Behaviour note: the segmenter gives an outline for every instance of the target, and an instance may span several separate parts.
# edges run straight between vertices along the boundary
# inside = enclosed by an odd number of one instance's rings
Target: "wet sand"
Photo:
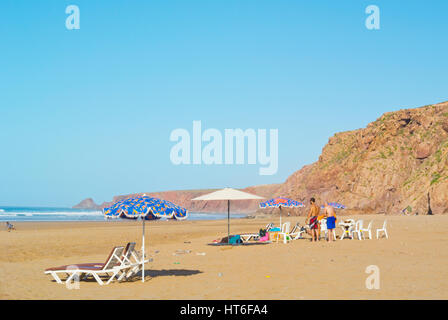
[[[357,240],[311,243],[308,237],[285,244],[279,242],[261,246],[217,247],[207,246],[213,240],[227,235],[227,221],[158,221],[147,223],[146,252],[155,260],[146,266],[146,283],[139,280],[100,286],[94,281],[81,281],[79,289],[70,290],[54,281],[52,277],[43,273],[46,268],[62,265],[87,262],[103,262],[114,245],[124,245],[129,241],[135,241],[141,246],[141,222],[128,221],[80,222],[29,222],[15,223],[17,231],[7,232],[3,225],[0,231],[0,299],[448,299],[448,231],[448,216],[387,216],[389,239]],[[270,221],[278,223],[277,216],[266,219],[231,219],[231,233],[256,232]],[[368,290],[364,282],[369,275],[365,271],[368,265],[377,265],[380,271],[380,290]],[[385,215],[362,216],[365,225],[374,218],[373,232],[382,225]],[[299,221],[303,224],[304,217],[284,217],[282,221],[291,221],[292,225]],[[189,250],[192,252],[179,255],[172,255],[177,250]],[[338,227],[337,234],[342,233]]]

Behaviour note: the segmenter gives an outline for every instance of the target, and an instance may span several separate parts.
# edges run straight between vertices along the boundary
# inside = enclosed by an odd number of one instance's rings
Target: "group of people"
[[[322,215],[320,213],[320,207],[316,203],[315,197],[310,199],[310,209],[305,223],[309,225],[310,230],[311,234],[311,242],[319,241],[321,220],[326,218],[326,225],[328,232],[328,237],[327,241],[335,241],[333,234],[333,230],[336,226],[336,218],[335,209],[331,206],[330,206],[328,202],[325,202],[324,207],[324,211]]]

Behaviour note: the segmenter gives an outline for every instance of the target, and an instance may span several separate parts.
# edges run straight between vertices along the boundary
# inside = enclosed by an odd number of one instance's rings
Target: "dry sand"
[[[277,243],[262,246],[214,247],[205,245],[215,239],[226,234],[226,221],[156,221],[147,224],[147,252],[155,260],[146,266],[147,282],[135,281],[100,286],[95,282],[81,282],[79,290],[69,290],[63,285],[55,283],[51,277],[43,273],[45,268],[68,264],[87,262],[103,262],[113,245],[124,245],[129,241],[136,241],[141,246],[141,223],[130,221],[80,222],[29,222],[15,223],[17,231],[8,233],[3,227],[0,233],[0,299],[448,299],[448,241],[447,237],[448,216],[387,216],[390,239],[357,241],[353,240],[313,243],[308,240],[297,240],[289,244]],[[264,219],[231,219],[231,233],[256,232],[270,221],[278,222],[277,218]],[[368,290],[364,283],[369,275],[364,272],[368,265],[377,265],[380,269],[380,290]],[[385,215],[363,216],[365,223],[374,218],[374,229],[381,227]],[[304,217],[289,217],[283,219],[293,224],[297,221],[304,222]],[[191,253],[175,256],[174,251],[191,249]]]

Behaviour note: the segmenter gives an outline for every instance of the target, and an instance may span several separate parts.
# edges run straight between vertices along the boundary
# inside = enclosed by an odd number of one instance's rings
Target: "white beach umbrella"
[[[231,188],[225,188],[193,199],[191,200],[195,201],[208,201],[227,200],[228,208],[228,241],[229,243],[230,229],[230,200],[252,200],[252,199],[256,200],[265,199],[259,196],[248,193]]]

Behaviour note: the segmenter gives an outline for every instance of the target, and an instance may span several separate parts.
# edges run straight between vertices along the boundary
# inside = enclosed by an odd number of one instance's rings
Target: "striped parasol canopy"
[[[136,219],[140,217],[144,218],[146,220],[153,220],[162,218],[162,217],[180,220],[186,219],[188,215],[188,211],[186,209],[174,204],[169,201],[144,195],[142,196],[137,196],[124,199],[115,203],[111,206],[102,210],[106,218],[117,218]]]
[[[277,197],[264,202],[261,202],[259,205],[260,208],[273,207],[304,207],[304,204],[301,202],[287,198],[283,197]]]
[[[301,202],[287,198],[283,197],[277,197],[264,202],[261,202],[259,205],[260,208],[267,208],[272,207],[281,209],[280,210],[280,219],[279,224],[280,222],[280,228],[282,228],[282,207],[290,207],[288,208],[295,207],[304,207],[304,204]]]
[[[346,206],[345,205],[334,202],[329,202],[328,205],[334,207],[332,208],[341,209],[346,209]],[[321,208],[323,208],[326,206],[322,205]]]
[[[104,216],[109,219],[114,218],[135,219],[142,218],[142,282],[144,282],[145,274],[144,264],[145,256],[145,220],[155,220],[163,217],[171,219],[182,220],[186,219],[188,215],[188,211],[186,209],[174,204],[169,201],[147,196],[146,194],[130,197],[116,202],[109,207],[103,209]]]

